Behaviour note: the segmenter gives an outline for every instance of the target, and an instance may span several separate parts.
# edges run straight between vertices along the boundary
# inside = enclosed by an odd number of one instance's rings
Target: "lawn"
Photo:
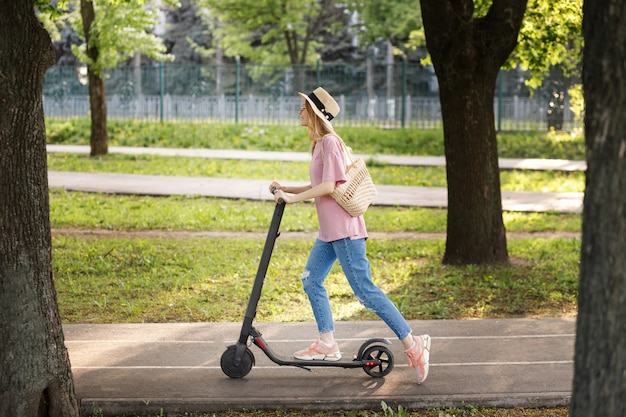
[[[60,311],[63,323],[103,323],[240,321],[250,292],[273,209],[273,203],[193,197],[156,197],[108,195],[50,190],[51,223],[53,228],[53,267]],[[367,244],[375,280],[387,293],[407,319],[458,319],[515,317],[562,317],[575,315],[581,223],[580,215],[549,213],[503,213],[511,263],[488,266],[452,266],[440,264],[445,246],[446,210],[398,207],[371,207],[365,217],[372,237]],[[279,151],[307,151],[309,142],[302,128],[219,125],[173,122],[163,124],[114,120],[109,123],[111,145],[126,146],[200,147],[220,149],[253,149]],[[50,170],[300,180],[307,178],[307,163],[230,161],[112,154],[97,158],[68,154],[54,154],[47,157]],[[292,322],[313,320],[298,280],[318,225],[312,204],[303,203],[287,208],[268,274],[257,316],[259,321]],[[360,154],[443,155],[442,135],[439,131],[385,130],[370,128],[345,128],[340,133]],[[568,409],[483,409],[469,405],[463,408],[410,411],[387,408],[377,411],[329,413],[275,412],[222,413],[221,417],[369,416],[444,417],[471,416],[500,417],[566,417]],[[577,135],[532,132],[498,134],[500,157],[584,159],[584,140]],[[504,191],[584,191],[584,173],[510,171],[500,174]],[[371,164],[372,174],[380,184],[446,187],[445,169]],[[354,299],[337,266],[328,277],[328,289],[336,318],[345,321],[375,318]],[[47,120],[49,143],[88,144],[88,121]]]

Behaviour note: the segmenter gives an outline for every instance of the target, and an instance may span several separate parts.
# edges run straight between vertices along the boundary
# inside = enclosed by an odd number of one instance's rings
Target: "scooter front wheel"
[[[394,358],[392,352],[387,347],[379,345],[374,345],[365,350],[362,357],[362,361],[364,361],[363,370],[369,375],[376,378],[384,377],[392,371],[394,366]]]
[[[250,372],[255,363],[254,356],[250,350],[246,348],[239,366],[235,366],[234,362],[236,351],[236,345],[232,345],[227,347],[226,351],[222,354],[220,363],[222,371],[228,376],[232,378],[243,378]]]

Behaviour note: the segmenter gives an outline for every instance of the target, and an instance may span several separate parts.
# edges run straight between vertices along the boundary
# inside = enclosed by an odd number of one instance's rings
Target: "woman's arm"
[[[310,184],[309,185],[301,186],[285,186],[278,188],[282,191],[286,193],[293,194],[299,194],[311,189],[312,188]]]
[[[282,200],[286,203],[294,203],[311,199],[325,195],[331,194],[335,188],[335,181],[326,181],[328,182],[323,182],[313,188],[310,185],[304,186],[284,187],[275,182],[270,185],[270,190],[275,189],[274,195],[276,201]]]
[[[282,191],[286,193],[295,194],[301,193],[311,189],[311,185],[297,186],[283,186],[274,180],[270,185],[269,187],[269,191],[273,194],[275,190],[279,190]]]

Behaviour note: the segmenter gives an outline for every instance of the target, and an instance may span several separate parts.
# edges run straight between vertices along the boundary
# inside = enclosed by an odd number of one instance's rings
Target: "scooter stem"
[[[265,278],[267,272],[275,242],[280,234],[279,229],[286,203],[285,202],[276,204],[274,212],[257,272],[244,318],[239,340],[238,341],[233,365],[238,366],[243,356],[248,339],[251,335],[252,323],[255,317]]]

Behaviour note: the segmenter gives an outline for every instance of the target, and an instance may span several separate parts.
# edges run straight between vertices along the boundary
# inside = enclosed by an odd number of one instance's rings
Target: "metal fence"
[[[261,124],[294,124],[298,122],[297,111],[302,102],[296,91],[309,91],[322,84],[338,101],[342,109],[335,125],[369,125],[391,127],[415,127],[429,129],[441,127],[441,113],[437,80],[431,68],[415,63],[402,62],[394,65],[349,65],[277,66],[242,64],[238,63],[225,65],[191,65],[161,64],[137,67],[127,66],[107,71],[105,77],[108,117],[159,120],[179,119]],[[556,128],[568,130],[580,126],[570,110],[567,95],[559,97],[552,91],[539,91],[531,96],[524,87],[523,78],[502,73],[494,100],[497,130],[531,130]],[[44,86],[44,109],[46,116],[58,118],[89,117],[89,103],[85,67],[53,66],[46,74]],[[549,114],[549,108],[559,110]]]

